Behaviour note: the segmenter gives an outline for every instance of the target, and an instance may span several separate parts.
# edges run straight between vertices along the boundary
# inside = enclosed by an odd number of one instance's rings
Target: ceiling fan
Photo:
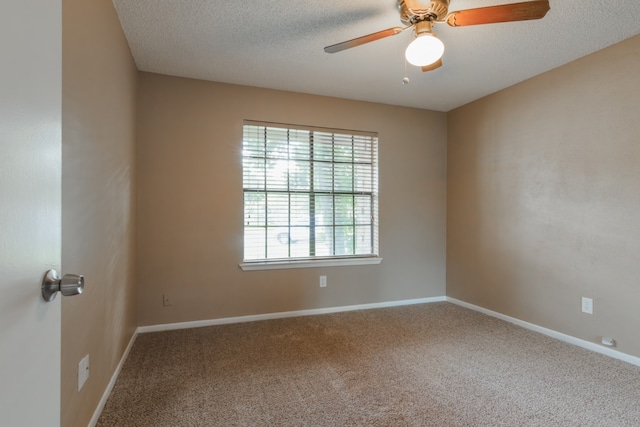
[[[397,0],[401,20],[405,27],[394,27],[350,40],[335,44],[324,48],[326,53],[335,53],[398,34],[413,27],[415,38],[409,45],[405,53],[407,61],[413,65],[420,66],[424,72],[436,69],[443,65],[441,58],[444,52],[444,44],[435,35],[432,28],[434,23],[446,22],[450,26],[455,27],[517,21],[542,19],[550,9],[549,0],[537,0],[448,12],[450,0]]]

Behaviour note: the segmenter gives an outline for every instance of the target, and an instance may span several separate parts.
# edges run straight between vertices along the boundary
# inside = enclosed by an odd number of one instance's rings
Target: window
[[[378,253],[377,135],[372,133],[302,127],[245,121],[243,129],[244,250],[244,262],[289,261],[376,257]]]

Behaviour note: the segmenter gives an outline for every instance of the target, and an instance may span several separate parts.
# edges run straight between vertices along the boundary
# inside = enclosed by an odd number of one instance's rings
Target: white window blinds
[[[244,248],[244,261],[360,257],[378,256],[378,185],[377,136],[372,133],[300,127],[245,121],[243,129]]]

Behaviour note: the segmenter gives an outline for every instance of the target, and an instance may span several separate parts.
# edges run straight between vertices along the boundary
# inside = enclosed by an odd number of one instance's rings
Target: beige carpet
[[[503,321],[448,303],[429,304],[191,329],[139,335],[97,426],[551,426],[640,426],[640,368],[518,327]]]

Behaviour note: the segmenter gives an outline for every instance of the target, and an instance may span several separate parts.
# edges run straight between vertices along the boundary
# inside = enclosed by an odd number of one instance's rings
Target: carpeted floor
[[[139,335],[99,420],[98,426],[156,427],[169,426],[485,426],[640,426],[640,368],[521,328],[500,320],[448,303],[418,305],[199,328]]]

